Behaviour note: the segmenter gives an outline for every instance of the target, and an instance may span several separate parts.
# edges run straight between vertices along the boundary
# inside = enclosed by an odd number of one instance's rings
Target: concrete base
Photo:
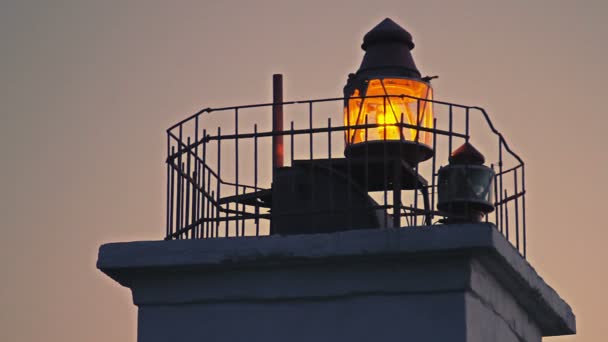
[[[139,308],[138,341],[392,341],[399,340],[426,341],[535,342],[546,336],[574,334],[576,320],[570,308],[537,274],[532,268],[492,225],[475,224],[394,229],[365,230],[313,235],[120,243],[102,245],[97,267],[123,285],[132,289],[134,302]]]

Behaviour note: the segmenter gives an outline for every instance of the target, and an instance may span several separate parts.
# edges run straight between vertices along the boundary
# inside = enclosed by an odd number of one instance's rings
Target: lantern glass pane
[[[432,132],[418,131],[417,127],[433,128],[433,116],[432,101],[432,89],[427,83],[409,79],[386,78],[384,79],[373,79],[369,81],[366,93],[362,96],[357,89],[348,101],[348,105],[345,109],[345,125],[350,126],[354,125],[377,124],[379,127],[354,129],[348,130],[346,144],[352,144],[375,140],[396,140],[417,141],[430,146],[432,142]],[[400,128],[396,125],[401,123],[413,126]]]

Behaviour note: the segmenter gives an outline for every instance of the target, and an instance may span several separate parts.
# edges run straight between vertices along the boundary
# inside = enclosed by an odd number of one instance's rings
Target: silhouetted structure
[[[358,71],[348,77],[343,97],[300,101],[283,101],[282,75],[273,76],[273,103],[204,109],[167,129],[167,216],[165,241],[110,244],[101,247],[98,268],[133,291],[134,303],[139,306],[139,341],[260,341],[391,341],[399,339],[422,341],[541,341],[542,336],[573,334],[576,322],[569,306],[546,284],[526,261],[525,177],[523,160],[512,151],[483,109],[435,100],[429,77],[421,77],[410,53],[414,46],[411,35],[388,17],[364,36],[365,55]],[[340,113],[340,122],[320,117],[321,113]],[[483,146],[484,155],[472,145]]]
[[[220,108],[206,108],[169,128],[167,146],[167,239],[226,237],[332,232],[337,230],[428,225],[444,220],[449,215],[459,222],[470,220],[472,216],[493,224],[526,256],[525,184],[524,163],[509,147],[505,139],[494,127],[485,111],[481,108],[434,100],[429,78],[421,78],[410,52],[414,45],[409,33],[388,18],[365,35],[362,47],[366,52],[359,70],[349,76],[342,98],[282,102],[282,87],[275,82],[275,102],[270,103]],[[455,146],[469,145],[475,129],[484,142],[493,172],[484,173],[485,191],[471,199],[476,207],[481,201],[485,204],[472,215],[464,198],[449,201],[436,210],[438,166],[448,160]],[[343,122],[336,123],[319,115],[328,112],[343,113]],[[473,168],[486,170],[485,165],[444,167],[444,173],[457,168],[461,173]],[[273,112],[273,126],[263,131],[262,126]],[[291,119],[287,128],[283,127],[283,113]],[[269,168],[268,155],[273,155],[273,167]],[[206,122],[220,124],[214,130]],[[340,158],[342,147],[347,158]],[[481,216],[495,209],[494,215]]]

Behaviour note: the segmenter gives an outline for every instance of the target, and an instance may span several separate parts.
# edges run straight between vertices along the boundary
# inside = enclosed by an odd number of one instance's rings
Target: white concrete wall
[[[329,234],[284,237],[123,243],[102,246],[98,263],[100,269],[133,291],[134,302],[139,308],[138,338],[140,342],[181,341],[361,341],[540,342],[542,337],[575,333],[575,320],[569,306],[550,288],[491,225],[477,225],[389,230],[358,231]]]
[[[305,342],[366,341],[465,341],[463,298],[457,292],[426,296],[416,295],[394,296],[380,296],[376,295],[338,298],[334,299],[209,303],[181,305],[141,306],[139,312],[139,341],[151,342],[180,341],[184,342],[205,341],[276,341]]]

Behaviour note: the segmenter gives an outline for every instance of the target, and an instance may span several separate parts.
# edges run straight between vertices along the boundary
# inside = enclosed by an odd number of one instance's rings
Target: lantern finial
[[[382,22],[377,25],[365,35],[363,40],[362,49],[365,50],[371,45],[381,42],[399,42],[404,43],[408,46],[409,50],[413,49],[414,45],[411,34],[399,25],[389,18],[385,18]]]
[[[416,66],[412,57],[411,52],[414,46],[412,35],[399,25],[389,18],[386,18],[366,34],[363,40],[362,49],[365,50],[365,55],[357,74],[359,78],[364,77],[385,75],[403,77],[419,80],[421,79],[421,75]]]
[[[483,165],[485,162],[485,157],[472,145],[468,142],[467,142],[452,152],[449,158],[450,165],[462,165],[466,164],[473,165]]]

